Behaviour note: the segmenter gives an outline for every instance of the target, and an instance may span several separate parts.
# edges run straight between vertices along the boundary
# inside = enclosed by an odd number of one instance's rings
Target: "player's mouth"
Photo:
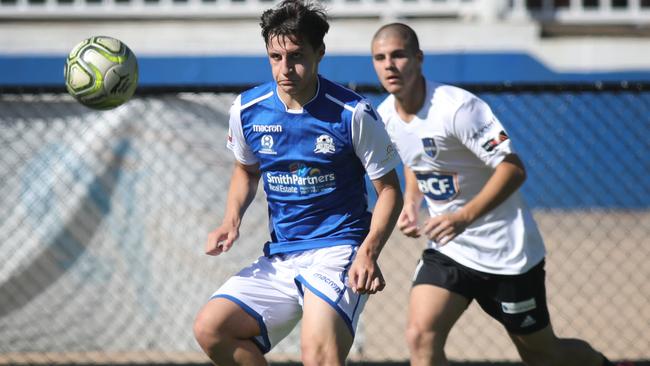
[[[390,75],[386,77],[385,78],[386,82],[390,84],[395,84],[401,82],[401,78],[399,76],[395,75]]]

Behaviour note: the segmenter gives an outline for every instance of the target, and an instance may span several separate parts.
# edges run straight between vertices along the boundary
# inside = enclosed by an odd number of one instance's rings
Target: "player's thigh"
[[[315,294],[310,289],[305,289],[304,295],[302,324],[301,327],[301,342],[306,349],[311,347],[325,349],[336,350],[340,359],[344,359],[350,350],[354,338],[350,327],[332,304],[323,298]]]
[[[469,304],[470,300],[464,296],[441,287],[427,284],[417,284],[411,289],[409,302],[408,323],[409,332],[423,332],[432,331],[445,337],[455,323],[467,308]]]
[[[296,286],[292,261],[284,256],[274,256],[268,257],[262,256],[250,266],[243,269],[229,279],[212,295],[211,299],[222,299],[230,302],[238,307],[256,321],[258,331],[251,339],[265,354],[269,351],[290,333],[300,319],[302,312],[300,301],[300,295]],[[233,325],[238,326],[235,321]]]
[[[558,345],[558,339],[554,333],[552,327],[549,325],[544,328],[535,332],[528,334],[522,334],[510,333],[508,334],[519,351],[537,353],[555,350]]]
[[[225,298],[213,298],[202,307],[196,317],[194,328],[197,337],[222,337],[226,336],[238,339],[248,339],[260,335],[261,331],[257,320],[243,309],[241,306],[232,301]]]
[[[552,331],[550,327],[550,319],[546,299],[544,261],[542,261],[525,273],[516,275],[494,275],[486,274],[483,286],[484,290],[476,299],[482,309],[505,327],[509,334],[525,336],[537,334],[536,339],[551,341]]]
[[[409,302],[408,333],[417,332],[434,331],[445,336],[467,307],[473,297],[474,289],[474,279],[464,268],[450,258],[435,250],[430,249],[424,251],[421,259],[415,271]]]

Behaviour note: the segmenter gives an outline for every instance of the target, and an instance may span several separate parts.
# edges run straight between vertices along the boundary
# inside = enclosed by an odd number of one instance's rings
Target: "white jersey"
[[[416,174],[419,188],[424,195],[431,216],[457,211],[478,194],[505,156],[513,152],[507,133],[487,104],[474,95],[460,88],[427,81],[424,105],[411,122],[406,123],[397,115],[394,96],[387,97],[377,109],[380,114],[404,164]],[[545,252],[543,241],[532,216],[523,201],[520,192],[516,191],[500,205],[478,219],[452,241],[441,247],[431,241],[427,244],[461,264],[479,271],[496,274],[519,274],[525,272],[543,259]]]

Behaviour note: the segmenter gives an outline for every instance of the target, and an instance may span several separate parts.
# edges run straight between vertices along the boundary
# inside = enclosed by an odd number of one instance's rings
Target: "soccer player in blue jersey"
[[[379,105],[378,110],[404,164],[405,184],[404,208],[396,225],[408,237],[426,236],[429,242],[416,269],[410,297],[407,336],[412,365],[448,366],[444,348],[449,332],[471,302],[476,300],[484,311],[504,326],[526,365],[561,366],[613,366],[611,362],[584,341],[557,337],[552,328],[546,301],[544,258],[546,253],[540,233],[518,190],[525,179],[525,168],[513,148],[503,126],[485,102],[463,89],[426,80],[422,73],[423,54],[414,30],[401,22],[382,26],[374,35],[371,48],[375,70],[382,85],[391,94]],[[430,216],[419,222],[418,215],[423,199],[427,204]]]
[[[202,348],[216,365],[265,365],[264,355],[290,332],[301,319],[301,361],[307,365],[343,365],[352,344],[359,316],[369,295],[383,289],[385,283],[377,263],[377,258],[395,223],[402,206],[400,186],[394,169],[400,162],[381,121],[369,103],[356,93],[318,75],[318,66],[325,53],[324,36],[329,28],[325,12],[315,4],[306,4],[298,0],[287,0],[262,14],[261,27],[274,80],[244,92],[235,99],[230,111],[228,145],[236,159],[222,225],[209,234],[205,249],[208,255],[218,255],[230,250],[238,236],[243,215],[254,196],[261,178],[268,201],[270,239],[264,246],[264,255],[225,282],[198,313],[194,326],[195,337]],[[377,193],[377,201],[372,214],[368,209],[365,180],[367,173]]]

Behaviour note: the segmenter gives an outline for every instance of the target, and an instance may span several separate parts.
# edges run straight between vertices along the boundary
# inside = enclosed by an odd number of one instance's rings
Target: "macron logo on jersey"
[[[371,106],[367,104],[365,105],[364,106],[364,111],[368,114],[376,121],[378,120],[378,118],[375,112]]]
[[[458,193],[458,186],[456,176],[456,174],[425,173],[416,173],[417,182],[419,190],[434,201],[451,201]]]
[[[254,132],[271,133],[277,133],[282,132],[282,125],[274,124],[276,125],[253,125],[252,128]]]

